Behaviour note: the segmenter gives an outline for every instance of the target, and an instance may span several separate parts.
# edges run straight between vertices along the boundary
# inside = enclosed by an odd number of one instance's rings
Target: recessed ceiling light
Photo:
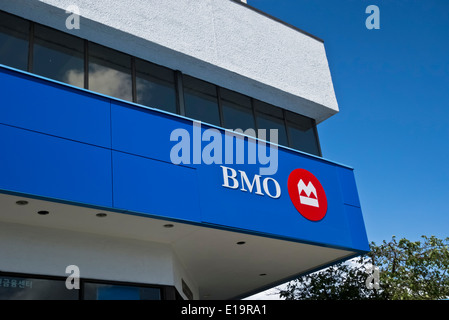
[[[97,213],[96,216],[102,218],[107,216],[107,214],[105,213]]]
[[[40,211],[36,212],[40,215],[48,215],[49,213],[49,211],[41,210],[43,211]]]
[[[235,244],[239,245],[242,245],[246,243],[245,241],[240,241]]]
[[[27,205],[28,203],[28,201],[24,200],[23,200],[16,201],[16,204],[19,205]]]
[[[164,227],[167,228],[172,228],[175,226],[172,224],[165,224]]]

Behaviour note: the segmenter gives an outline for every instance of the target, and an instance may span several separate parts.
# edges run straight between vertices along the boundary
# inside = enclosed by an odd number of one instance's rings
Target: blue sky
[[[442,237],[449,237],[449,1],[445,0],[371,0],[248,0],[248,4],[306,31],[324,40],[326,50],[340,112],[318,126],[324,157],[355,168],[356,179],[369,241],[379,244],[384,240],[390,240],[392,235],[418,241],[422,235]],[[364,12],[368,5],[377,5],[380,10],[380,29],[367,30],[365,20],[370,15]]]

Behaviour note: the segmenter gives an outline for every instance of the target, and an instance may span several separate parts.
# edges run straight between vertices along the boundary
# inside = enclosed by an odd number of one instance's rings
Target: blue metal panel
[[[179,141],[170,141],[170,135],[176,129],[184,130],[193,139],[199,139],[203,147],[210,142],[201,141],[201,133],[212,127],[203,125],[200,133],[190,120],[177,116],[150,110],[35,77],[19,72],[0,68],[0,83],[6,91],[0,109],[0,136],[0,189],[89,205],[105,207],[114,210],[249,233],[308,243],[364,251],[368,248],[367,240],[353,171],[343,166],[282,147],[278,151],[278,171],[272,176],[260,176],[261,181],[269,177],[279,183],[281,194],[278,198],[223,186],[223,171],[219,164],[208,165],[203,163],[177,165],[171,164],[170,151]],[[322,185],[327,197],[327,213],[320,221],[313,221],[306,218],[296,209],[289,195],[287,184],[289,176],[296,169],[305,169],[314,175]],[[259,173],[260,164],[250,164],[225,164],[226,167],[245,172],[250,181]],[[226,151],[223,129],[214,132],[222,139],[222,149]],[[245,150],[256,142],[245,139]],[[189,141],[192,161],[194,141]]]
[[[190,168],[156,160],[113,151],[114,208],[118,209],[147,214],[153,216],[165,217],[187,221],[200,222],[200,212],[198,195],[200,191],[198,187],[197,178],[195,169]]]
[[[121,151],[154,159],[170,162],[170,152],[172,145],[170,142],[170,134],[176,128],[182,128],[191,132],[192,126],[191,122],[183,119],[181,119],[152,110],[132,106],[122,103],[113,101],[111,105],[112,141],[112,149]]]
[[[2,156],[0,158],[0,189],[25,193],[47,197],[90,204],[94,205],[112,207],[112,202],[111,192],[112,188],[111,173],[111,151],[106,149],[17,128],[4,125],[0,125],[0,148]]]
[[[352,239],[352,248],[362,251],[369,251],[369,247],[367,235],[364,226],[363,216],[360,208],[348,205],[345,205],[344,208],[351,233]]]
[[[340,167],[338,170],[338,177],[340,182],[343,198],[344,203],[347,204],[358,207],[360,207],[360,203],[353,171],[349,169]]]
[[[1,100],[0,107],[0,123],[87,143],[110,148],[110,103],[108,99],[92,95],[76,89],[49,82],[39,78],[16,72],[0,67],[1,74],[0,79]]]

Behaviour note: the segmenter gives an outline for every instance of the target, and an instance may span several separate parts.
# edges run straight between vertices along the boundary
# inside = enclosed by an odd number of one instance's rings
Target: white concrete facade
[[[16,198],[0,194],[0,272],[22,273],[39,276],[69,277],[65,272],[68,265],[76,265],[80,270],[80,278],[85,279],[102,280],[147,285],[174,286],[183,299],[187,298],[183,292],[182,281],[186,283],[193,295],[193,299],[199,299],[199,290],[195,282],[185,269],[171,244],[173,240],[167,235],[163,236],[160,231],[156,232],[146,225],[140,222],[136,224],[145,225],[141,230],[132,221],[136,219],[122,214],[114,214],[120,221],[109,222],[95,217],[95,210],[30,199],[34,208],[45,206],[52,212],[59,212],[54,216],[40,216],[29,211],[29,206],[22,208],[14,205]],[[117,234],[117,229],[127,224],[126,234]],[[147,231],[154,237],[149,240],[143,236]],[[107,225],[112,226],[115,231],[111,231]]]
[[[152,242],[144,242],[128,239],[123,239],[57,229],[8,223],[1,223],[0,228],[0,252],[9,259],[2,259],[1,266],[1,271],[59,276],[66,277],[65,270],[68,265],[72,264],[77,265],[80,269],[82,277],[87,278],[132,282],[158,284],[162,285],[174,283],[173,265],[172,261],[173,257],[169,246]]]
[[[135,56],[182,72],[300,114],[313,118],[319,123],[338,112],[338,106],[323,42],[300,31],[264,15],[239,2],[231,0],[173,0],[169,1],[149,0],[92,1],[88,0],[4,0],[0,2],[0,9],[75,35]],[[81,17],[80,29],[67,30],[65,23],[70,14],[65,11],[71,5],[75,5],[79,8]]]

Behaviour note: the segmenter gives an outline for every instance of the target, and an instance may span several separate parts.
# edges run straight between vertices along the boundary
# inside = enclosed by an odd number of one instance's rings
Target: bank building
[[[58,0],[1,0],[0,8],[0,299],[149,300],[216,300],[241,299],[322,268],[367,252],[369,248],[353,168],[325,158],[322,153],[316,126],[339,112],[324,44],[321,39],[239,1],[229,0],[122,0],[118,1]],[[233,153],[211,163],[193,161],[215,143],[214,153],[225,143],[227,133],[233,134]],[[236,161],[239,145],[248,150],[265,151],[276,164],[275,170],[264,172],[268,164],[260,162]],[[175,162],[171,154],[184,137],[173,133],[183,132],[190,137],[191,149],[175,154],[193,160]],[[66,279],[78,275],[79,289],[67,289]],[[200,153],[195,150],[195,135],[199,135]],[[277,132],[277,143],[271,143],[271,132]]]

